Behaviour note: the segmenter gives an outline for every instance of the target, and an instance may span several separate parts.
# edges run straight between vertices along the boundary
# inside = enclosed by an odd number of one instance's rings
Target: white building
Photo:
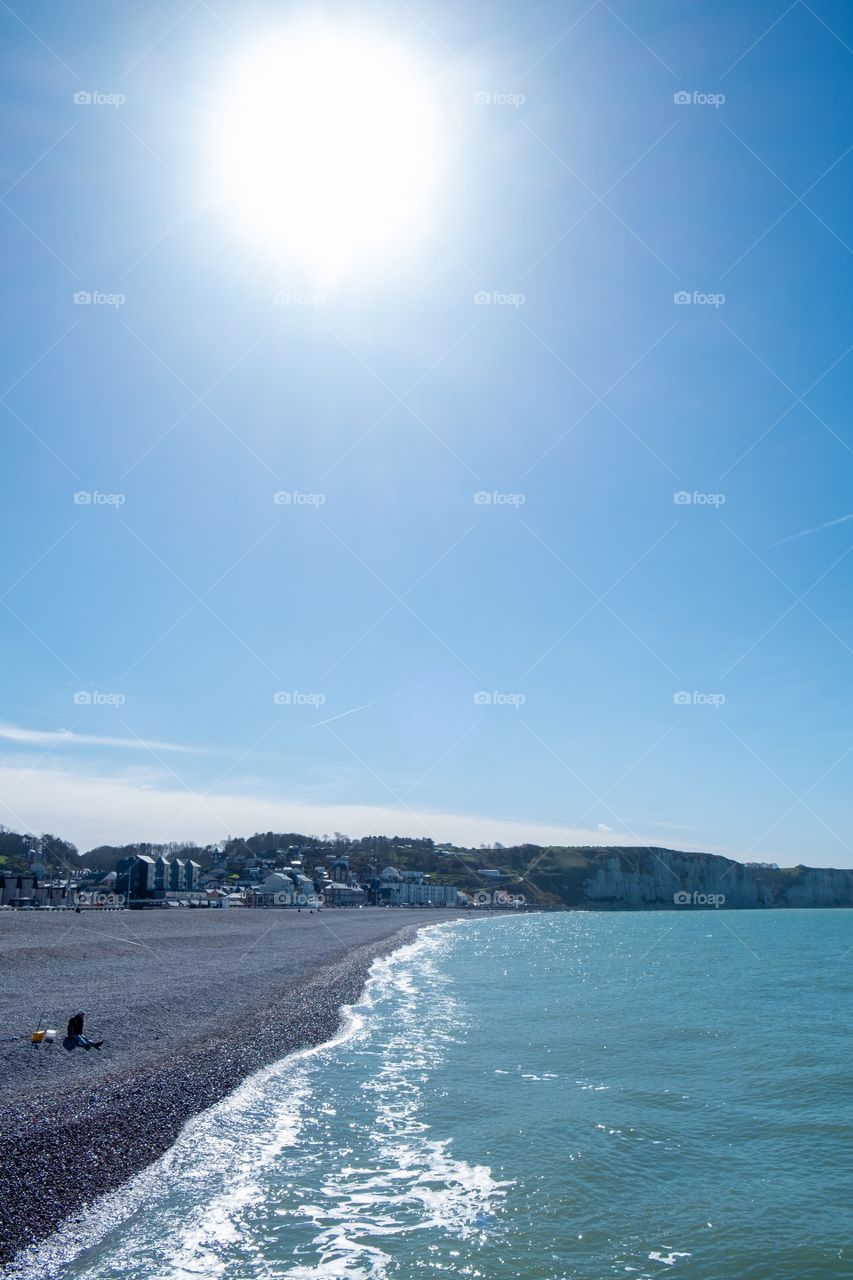
[[[450,885],[437,885],[410,883],[393,883],[383,888],[383,899],[393,906],[414,905],[445,907],[453,907],[457,906],[458,892],[457,887]]]

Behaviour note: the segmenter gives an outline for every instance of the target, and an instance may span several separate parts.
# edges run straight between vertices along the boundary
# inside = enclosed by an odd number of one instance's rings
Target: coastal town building
[[[260,908],[313,907],[319,904],[319,897],[314,881],[305,875],[298,868],[294,867],[286,871],[269,873],[262,882],[248,889],[245,896],[245,904],[251,907]]]
[[[415,905],[456,907],[459,894],[456,886],[448,885],[429,884],[427,874],[418,870],[400,870],[390,865],[385,867],[380,876],[371,886],[373,900],[381,904],[391,906],[411,906]]]
[[[18,874],[20,875],[8,874],[0,875],[0,906],[34,905],[37,897],[38,885],[37,877],[33,874]]]
[[[50,879],[41,878],[30,872],[19,874],[0,874],[0,907],[20,909],[51,909],[55,910],[72,909],[78,906],[115,906],[115,898],[112,886],[108,884],[94,892],[80,893],[81,885],[75,880],[54,878]]]
[[[177,858],[169,859],[162,855],[155,859],[145,854],[137,854],[132,857],[121,859],[116,866],[115,890],[125,896],[128,905],[141,907],[167,903],[179,899],[199,901],[206,898],[201,889],[201,867],[196,861]]]
[[[391,906],[419,906],[456,907],[459,894],[457,888],[451,885],[433,885],[422,883],[402,883],[382,885],[381,900]]]
[[[147,855],[136,855],[119,861],[116,867],[118,889],[129,899],[147,897],[155,892],[155,860]]]
[[[358,877],[354,870],[350,869],[349,858],[342,856],[333,861],[331,867],[331,880],[336,883],[345,885],[358,886]]]
[[[332,881],[326,884],[324,891],[324,897],[325,905],[333,908],[356,907],[364,905],[366,896],[365,891],[359,887]]]
[[[141,853],[119,859],[115,870],[102,874],[82,868],[74,881],[37,877],[32,871],[0,874],[0,907],[69,909],[99,907],[115,909],[125,906],[135,909],[188,906],[243,906],[259,908],[356,908],[367,905],[456,907],[461,897],[455,885],[432,885],[426,873],[387,866],[380,874],[373,863],[354,870],[347,857],[335,857],[328,872],[322,862],[306,867],[301,856],[290,856],[290,861],[274,870],[254,868],[242,874],[206,871],[193,859]]]

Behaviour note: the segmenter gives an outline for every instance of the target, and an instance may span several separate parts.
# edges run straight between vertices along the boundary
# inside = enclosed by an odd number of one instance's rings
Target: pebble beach
[[[0,1148],[0,1263],[9,1262],[18,1250],[47,1235],[76,1211],[130,1177],[168,1149],[189,1117],[221,1099],[254,1071],[294,1051],[330,1039],[339,1024],[341,1007],[358,998],[373,959],[410,940],[420,926],[458,918],[456,910],[368,908],[336,911],[177,910],[140,912],[4,913],[0,919]],[[78,1008],[86,1011],[86,1034],[105,1043],[99,1051],[63,1046],[67,1020]],[[55,1044],[32,1045],[29,1037],[40,1021],[57,1032]]]

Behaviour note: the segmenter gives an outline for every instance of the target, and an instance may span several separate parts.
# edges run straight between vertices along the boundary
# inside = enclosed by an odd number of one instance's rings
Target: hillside
[[[639,910],[691,907],[728,908],[853,907],[853,870],[738,862],[717,854],[652,847],[611,846],[545,847],[529,844],[506,848],[499,845],[477,848],[436,844],[429,838],[370,836],[354,840],[339,832],[334,837],[265,832],[205,846],[193,844],[101,846],[78,856],[74,846],[54,835],[19,835],[0,827],[0,873],[24,871],[38,860],[51,875],[101,874],[114,868],[120,858],[137,853],[195,858],[206,872],[237,880],[246,876],[256,879],[298,853],[307,871],[345,856],[360,881],[367,883],[387,866],[424,873],[432,883],[454,884],[484,905],[505,893],[530,905],[550,909]]]

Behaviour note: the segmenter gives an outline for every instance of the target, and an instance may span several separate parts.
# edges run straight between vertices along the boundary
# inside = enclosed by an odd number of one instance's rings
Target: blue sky
[[[419,65],[439,117],[439,176],[426,224],[405,250],[328,283],[306,264],[261,253],[210,192],[217,128],[239,58],[303,20],[307,7],[282,3],[106,4],[2,7],[7,146],[3,164],[3,585],[0,821],[93,842],[219,836],[261,828],[426,833],[478,843],[551,840],[703,847],[750,860],[853,866],[849,826],[853,642],[851,481],[853,12],[842,2],[653,2],[322,5],[327,20],[391,44]],[[79,292],[121,300],[75,304]]]

